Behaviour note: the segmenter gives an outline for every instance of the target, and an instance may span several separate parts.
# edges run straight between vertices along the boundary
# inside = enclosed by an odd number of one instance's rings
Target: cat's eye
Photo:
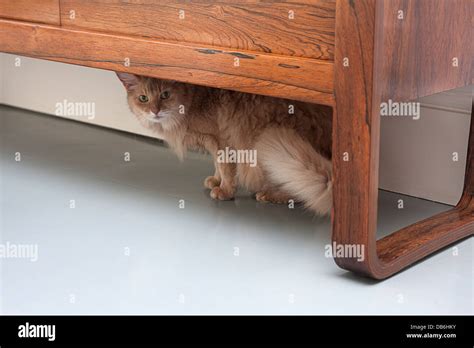
[[[146,95],[139,95],[139,97],[138,98],[141,103],[146,103],[150,100],[149,99]]]
[[[168,91],[163,91],[160,95],[160,99],[168,99],[170,96],[170,92]]]

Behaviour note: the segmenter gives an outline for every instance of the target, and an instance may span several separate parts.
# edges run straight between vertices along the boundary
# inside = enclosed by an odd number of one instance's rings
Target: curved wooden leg
[[[378,161],[372,161],[378,157],[378,147],[372,145],[377,132],[372,134],[370,129],[379,129],[378,118],[371,117],[372,107],[373,54],[374,48],[373,36],[375,15],[375,0],[366,1],[338,1],[336,8],[335,83],[335,104],[333,112],[333,187],[332,236],[333,244],[345,246],[363,246],[363,261],[358,257],[335,257],[336,262],[340,267],[370,276],[374,273],[372,269],[374,261],[377,260],[375,234],[377,190],[372,189],[378,186],[378,177],[372,173],[378,172]],[[354,29],[359,36],[359,40],[355,40]],[[378,145],[378,138],[374,141]]]
[[[416,223],[402,229],[382,239],[377,241],[377,259],[373,269],[373,276],[377,278],[384,278],[408,266],[414,262],[456,241],[474,234],[474,121],[474,117],[471,115],[471,123],[468,153],[466,161],[466,169],[464,190],[462,197],[457,205],[452,209]]]
[[[364,246],[365,253],[363,261],[356,257],[336,257],[335,261],[340,267],[378,279],[389,277],[415,262],[452,243],[474,234],[474,114],[471,119],[469,146],[466,164],[465,184],[462,197],[456,207],[406,227],[381,239],[376,242],[375,228],[368,230],[369,226],[373,226],[367,220],[365,224],[351,224],[349,220],[337,221],[343,217],[337,210],[345,202],[340,202],[343,197],[336,201],[333,219],[333,242],[337,245],[345,245]],[[359,210],[363,206],[355,206],[351,214],[363,214],[363,211]],[[377,202],[373,201],[374,206],[368,211],[375,211]]]
[[[471,126],[464,193],[459,203],[455,208],[404,228],[380,240],[376,241],[380,120],[379,111],[382,93],[374,75],[381,71],[382,59],[376,59],[379,39],[375,34],[383,31],[381,16],[376,17],[376,10],[381,11],[382,2],[371,0],[352,1],[348,0],[338,0],[336,11],[335,97],[333,132],[334,203],[332,217],[333,237],[333,245],[352,246],[363,251],[363,257],[356,255],[336,256],[335,261],[340,267],[378,279],[386,278],[434,252],[458,240],[474,234],[474,119],[471,119]]]

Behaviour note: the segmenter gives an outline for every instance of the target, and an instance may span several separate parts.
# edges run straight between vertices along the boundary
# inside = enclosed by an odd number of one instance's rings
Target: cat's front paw
[[[209,189],[213,189],[215,187],[219,186],[221,182],[221,180],[215,176],[208,176],[204,181],[204,186]]]
[[[210,193],[211,198],[218,200],[231,200],[234,198],[233,193],[225,192],[227,191],[223,190],[220,186],[219,186],[212,188],[212,189]]]

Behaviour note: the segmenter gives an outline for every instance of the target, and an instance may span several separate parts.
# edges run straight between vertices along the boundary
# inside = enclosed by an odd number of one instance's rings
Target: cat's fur
[[[314,212],[323,215],[330,213],[332,202],[331,131],[332,116],[330,107],[321,106],[262,96],[156,79],[124,73],[116,73],[127,90],[129,107],[143,125],[153,130],[182,158],[187,149],[206,149],[214,158],[215,174],[205,179],[204,185],[211,190],[210,194],[212,198],[222,200],[232,199],[239,184],[255,194],[258,201],[285,203],[292,199],[303,203]],[[226,148],[238,150],[257,150],[257,164],[254,168],[248,164],[220,163],[217,159],[217,152]],[[148,96],[149,102],[139,102],[139,95]],[[289,112],[293,106],[294,113]]]

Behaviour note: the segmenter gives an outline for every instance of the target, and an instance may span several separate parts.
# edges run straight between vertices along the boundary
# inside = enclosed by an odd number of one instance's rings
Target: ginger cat
[[[206,150],[214,157],[215,173],[205,179],[204,184],[210,191],[212,199],[225,200],[232,199],[239,185],[256,194],[256,200],[277,203],[287,203],[290,199],[304,203],[307,208],[320,215],[329,214],[332,206],[332,185],[331,148],[332,110],[328,107],[269,97],[145,77],[117,72],[128,94],[128,103],[132,112],[143,126],[151,129],[173,149],[181,159],[188,149]]]

